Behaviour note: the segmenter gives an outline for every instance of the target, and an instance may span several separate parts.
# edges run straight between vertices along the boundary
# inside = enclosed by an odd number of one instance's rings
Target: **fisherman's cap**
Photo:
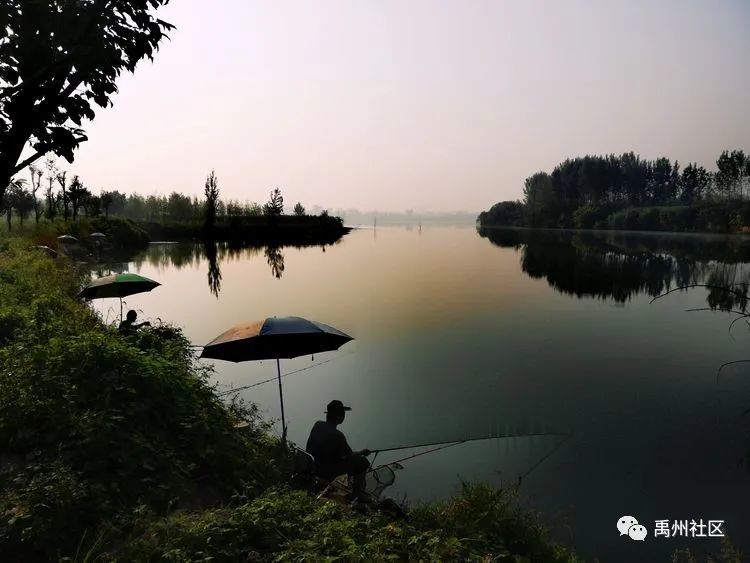
[[[341,413],[352,410],[351,407],[346,406],[339,400],[333,400],[328,403],[327,407],[326,414],[331,413]]]

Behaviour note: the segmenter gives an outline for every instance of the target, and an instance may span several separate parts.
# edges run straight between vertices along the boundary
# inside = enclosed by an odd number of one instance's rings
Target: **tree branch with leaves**
[[[138,62],[145,58],[151,59],[172,26],[156,17],[155,12],[170,0],[6,0],[0,4],[0,200],[13,175],[50,152],[73,162],[75,148],[87,139],[82,123],[95,117],[94,106],[105,108],[111,105],[111,96],[117,91],[116,80],[124,70],[134,72]],[[23,156],[30,149],[31,155]]]

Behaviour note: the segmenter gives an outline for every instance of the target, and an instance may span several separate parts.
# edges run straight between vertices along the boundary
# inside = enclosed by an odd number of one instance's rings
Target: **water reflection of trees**
[[[521,252],[521,269],[532,278],[544,279],[558,291],[571,295],[596,297],[622,303],[641,293],[654,297],[676,287],[703,284],[709,285],[708,302],[710,308],[725,310],[738,309],[744,310],[747,301],[750,255],[750,243],[741,238],[685,236],[657,236],[634,233],[551,231],[512,229],[480,229],[479,234],[498,246],[514,248]]]
[[[98,264],[90,271],[90,277],[94,279],[106,276],[123,273],[128,271],[128,262],[115,262],[111,263],[106,263]]]
[[[284,263],[284,256],[279,247],[273,246],[267,246],[264,252],[265,257],[273,275],[278,279],[282,277],[285,266]]]
[[[204,255],[205,257],[205,251],[199,244],[185,243],[160,243],[151,245],[148,250],[134,259],[135,266],[139,268],[145,263],[154,268],[160,270],[170,267],[178,269],[188,266],[197,266]],[[220,251],[217,246],[217,253]]]
[[[208,263],[208,271],[207,276],[209,288],[213,295],[218,298],[221,288],[221,279],[222,277],[217,255],[217,243],[214,241],[208,241],[208,240],[203,243],[204,252]]]
[[[155,244],[150,246],[149,250],[134,259],[135,268],[140,269],[145,263],[158,270],[169,268],[198,267],[202,260],[206,260],[208,266],[207,277],[210,292],[218,297],[221,290],[222,275],[221,264],[230,261],[248,260],[259,256],[262,252],[273,276],[279,280],[283,275],[285,270],[285,260],[282,246],[274,245],[250,245],[233,242],[215,241],[204,241],[203,243]],[[295,245],[294,248],[301,248],[320,245]]]

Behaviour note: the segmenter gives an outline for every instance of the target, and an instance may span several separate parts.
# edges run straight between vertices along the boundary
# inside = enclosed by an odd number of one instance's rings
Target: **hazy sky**
[[[165,194],[174,191],[200,194],[206,174],[215,167],[224,197],[263,202],[273,187],[280,186],[288,203],[401,211],[409,207],[421,211],[482,210],[498,200],[519,198],[524,178],[539,170],[548,170],[568,156],[633,150],[649,158],[663,155],[712,167],[722,148],[750,148],[750,1],[660,0],[656,1],[324,0],[320,1],[174,0],[159,15],[177,26],[152,63],[142,63],[133,75],[122,76],[112,109],[100,110],[71,169],[90,187]]]

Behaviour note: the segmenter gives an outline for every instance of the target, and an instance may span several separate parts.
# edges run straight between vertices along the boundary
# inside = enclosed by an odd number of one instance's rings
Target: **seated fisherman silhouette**
[[[315,472],[317,476],[327,481],[331,481],[340,475],[345,474],[352,478],[354,497],[361,500],[365,492],[365,474],[370,466],[369,461],[365,457],[371,453],[367,448],[357,452],[352,451],[343,433],[336,428],[345,420],[345,413],[351,409],[338,400],[333,400],[327,405],[326,416],[326,421],[316,421],[310,433],[305,450],[315,458]]]
[[[134,332],[140,328],[144,326],[150,326],[150,322],[148,321],[141,323],[136,324],[137,314],[135,310],[129,310],[126,316],[126,320],[121,321],[118,328],[119,331],[127,333]]]

